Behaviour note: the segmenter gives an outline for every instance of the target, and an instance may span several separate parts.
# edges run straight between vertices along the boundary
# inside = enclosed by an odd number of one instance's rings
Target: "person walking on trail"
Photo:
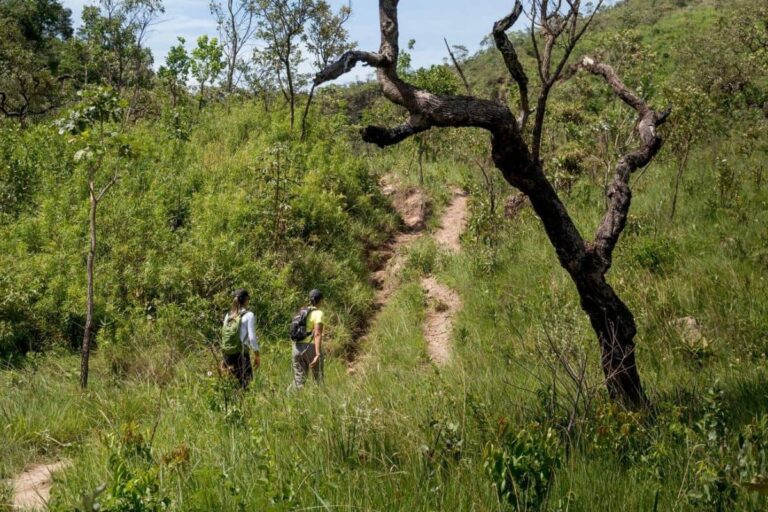
[[[253,368],[260,367],[260,349],[255,329],[255,314],[248,310],[249,294],[246,289],[239,289],[235,291],[233,301],[229,311],[223,321],[221,346],[224,359],[224,365],[227,369],[239,382],[243,389],[247,388],[253,376]],[[253,366],[250,357],[250,349],[254,352]]]
[[[310,306],[301,309],[294,318],[291,325],[291,337],[293,341],[292,360],[292,366],[294,374],[294,387],[298,389],[302,388],[307,379],[307,374],[311,371],[316,382],[321,384],[323,377],[323,359],[322,347],[323,325],[323,312],[320,308],[323,298],[322,291],[314,289],[309,293]]]

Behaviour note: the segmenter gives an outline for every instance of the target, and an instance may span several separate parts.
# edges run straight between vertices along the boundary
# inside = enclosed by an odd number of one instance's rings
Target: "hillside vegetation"
[[[589,54],[613,64],[626,83],[656,108],[672,107],[659,157],[632,177],[633,206],[608,279],[633,312],[638,328],[637,363],[651,406],[632,412],[607,398],[599,347],[569,276],[561,267],[538,218],[492,166],[487,135],[476,130],[432,130],[383,151],[360,141],[360,124],[395,124],[403,115],[365,85],[322,88],[316,94],[303,141],[278,91],[199,96],[158,83],[141,91],[132,115],[110,122],[98,185],[120,175],[99,206],[95,282],[95,346],[87,392],[77,384],[85,321],[89,207],[87,150],[99,154],[98,122],[83,131],[67,128],[89,103],[88,89],[34,119],[0,119],[0,442],[0,510],[11,509],[12,479],[30,463],[69,462],[54,478],[50,510],[154,511],[165,510],[545,510],[560,511],[765,510],[768,505],[768,29],[766,8],[747,1],[627,0],[599,14],[573,57]],[[555,187],[582,232],[593,233],[606,206],[605,187],[619,156],[635,145],[632,113],[592,77],[571,75],[553,91],[542,154]],[[404,190],[420,189],[428,203],[427,234],[435,229],[454,186],[469,192],[470,217],[460,252],[448,252],[427,235],[405,247],[396,290],[378,312],[372,275],[385,244],[404,227],[380,182],[386,176]],[[221,319],[237,287],[249,288],[262,342],[262,365],[245,393],[221,372],[216,342]],[[287,324],[310,288],[325,290],[328,353],[325,384],[293,392]],[[419,283],[428,274],[457,290],[463,304],[452,328],[451,361],[441,366],[430,361],[422,329],[429,305]],[[496,49],[488,48],[460,61],[475,94],[516,104],[518,95]],[[411,71],[404,61],[403,73],[420,86],[450,95],[464,87],[448,66]],[[526,66],[534,59],[528,36],[511,33]],[[129,83],[117,96],[124,113],[131,99]],[[365,361],[353,375],[347,371],[350,353]]]

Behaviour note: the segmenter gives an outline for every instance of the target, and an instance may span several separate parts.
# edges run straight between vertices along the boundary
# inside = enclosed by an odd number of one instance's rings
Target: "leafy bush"
[[[491,443],[487,445],[484,451],[484,466],[487,474],[492,480],[500,499],[510,504],[517,510],[540,509],[545,503],[557,470],[562,462],[563,455],[558,438],[553,430],[538,424],[532,424],[516,433],[506,432],[502,437],[498,445]]]
[[[151,444],[154,434],[150,431],[143,431],[134,423],[122,425],[120,433],[107,435],[104,440],[110,452],[108,465],[110,473],[110,482],[83,496],[81,512],[158,512],[168,509],[171,503],[170,498],[160,493],[160,464],[153,461]],[[184,455],[177,454],[176,460]]]
[[[182,138],[175,132],[160,132],[151,124],[133,126],[125,136],[133,151],[131,167],[99,211],[99,235],[96,298],[97,343],[149,347],[169,341],[182,351],[214,336],[233,288],[250,288],[259,328],[269,338],[283,336],[284,324],[310,288],[323,287],[331,309],[336,302],[342,305],[339,324],[355,325],[365,313],[373,295],[367,280],[366,248],[385,241],[396,223],[365,160],[354,155],[345,139],[311,138],[303,143],[292,141],[283,124],[273,122],[280,112],[265,114],[255,106],[231,107],[228,115],[210,108]],[[0,225],[0,298],[0,356],[8,357],[56,345],[77,348],[82,338],[85,289],[87,190],[82,176],[66,171],[74,165],[66,137],[42,127],[23,132],[9,131],[10,138],[0,151],[0,189],[8,175],[10,190],[25,189],[20,204],[35,204],[36,208],[12,208],[18,220]],[[318,119],[318,133],[323,134],[341,122],[337,115]],[[21,183],[51,182],[44,192]],[[129,370],[117,358],[113,369],[119,373]],[[231,150],[222,154],[222,144]]]

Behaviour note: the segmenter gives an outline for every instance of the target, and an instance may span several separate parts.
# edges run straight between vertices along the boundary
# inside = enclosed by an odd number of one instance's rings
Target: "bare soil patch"
[[[69,462],[65,461],[61,461],[51,464],[36,464],[30,465],[17,477],[13,481],[13,510],[43,510],[47,509],[47,505],[50,498],[50,494],[53,483],[52,474],[69,466]]]
[[[451,341],[453,328],[453,319],[463,305],[461,299],[453,289],[439,282],[432,276],[428,276],[422,279],[422,287],[425,292],[428,303],[427,314],[423,330],[429,356],[435,364],[442,365],[450,362],[452,351]]]
[[[460,243],[461,234],[465,231],[467,223],[468,211],[468,196],[462,191],[455,189],[453,200],[447,207],[441,218],[441,226],[434,235],[434,239],[441,245],[454,252],[458,252],[461,248]]]
[[[402,220],[403,228],[386,244],[378,250],[372,259],[376,262],[376,266],[371,275],[372,284],[376,287],[376,297],[374,305],[374,315],[361,327],[354,337],[355,341],[347,347],[346,354],[349,372],[354,373],[359,370],[360,362],[358,358],[359,347],[366,341],[368,331],[376,320],[376,315],[383,307],[400,284],[400,273],[404,266],[408,246],[421,237],[426,226],[426,219],[429,212],[429,205],[422,191],[414,187],[406,188],[401,188],[394,178],[387,176],[382,179],[381,188],[384,195],[389,196],[395,209]]]

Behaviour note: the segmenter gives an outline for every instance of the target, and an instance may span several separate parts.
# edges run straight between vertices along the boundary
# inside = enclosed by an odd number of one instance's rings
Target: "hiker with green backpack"
[[[312,371],[315,382],[321,383],[323,378],[323,360],[322,347],[323,325],[323,311],[319,309],[323,296],[320,290],[314,289],[309,293],[310,305],[302,308],[292,320],[290,330],[290,337],[293,342],[292,359],[292,366],[294,374],[294,387],[298,389],[302,388],[307,378],[307,374]]]
[[[260,349],[255,329],[255,314],[248,310],[249,294],[246,289],[237,289],[234,294],[233,302],[229,311],[225,316],[222,329],[221,344],[225,367],[239,382],[242,388],[246,389],[253,376],[253,367],[258,368],[260,364]],[[254,350],[254,360],[252,366],[250,356],[250,349]]]

